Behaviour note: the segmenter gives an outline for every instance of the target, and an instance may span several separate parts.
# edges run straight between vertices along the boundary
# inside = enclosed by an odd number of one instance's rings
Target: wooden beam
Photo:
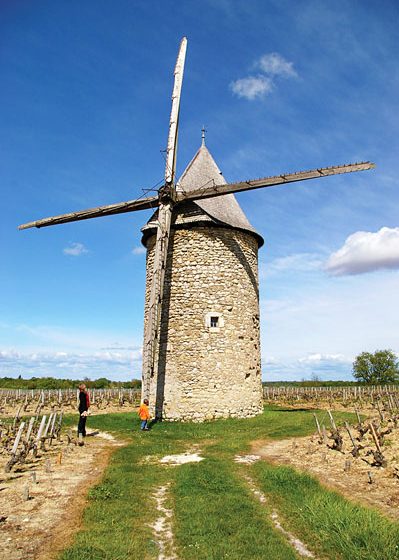
[[[45,227],[69,222],[73,222],[92,218],[124,213],[147,209],[158,207],[158,196],[143,198],[114,204],[92,208],[61,215],[46,218],[21,225],[17,228],[20,230],[36,227],[37,228]]]
[[[274,176],[234,183],[220,185],[216,185],[207,183],[205,186],[186,192],[176,192],[176,202],[187,200],[195,200],[214,197],[226,194],[279,185],[294,182],[325,177],[327,176],[360,171],[367,170],[374,168],[376,164],[369,162],[363,162],[359,163],[349,164],[339,166],[323,168],[312,170]]]
[[[158,383],[157,376],[158,372],[159,352],[160,328],[163,304],[164,280],[165,275],[171,224],[173,202],[167,199],[165,203],[160,202],[158,214],[157,234],[150,292],[147,320],[145,330],[143,354],[142,397],[149,398],[151,393],[151,382]],[[174,83],[172,95],[172,103],[169,126],[167,149],[167,158],[165,172],[165,186],[172,189],[171,194],[174,199],[175,191],[174,183],[176,167],[176,155],[178,132],[180,101],[187,44],[187,40],[184,36],[181,42],[174,72]],[[158,403],[156,402],[150,405],[155,407],[155,412],[157,416],[162,414],[162,410],[158,410]]]

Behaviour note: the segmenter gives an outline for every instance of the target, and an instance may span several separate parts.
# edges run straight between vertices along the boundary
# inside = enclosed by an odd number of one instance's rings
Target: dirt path
[[[0,474],[0,548],[3,558],[10,560],[53,560],[60,550],[67,546],[80,526],[82,513],[86,504],[87,490],[100,479],[114,449],[123,444],[108,434],[100,433],[94,437],[88,437],[83,447],[72,446],[68,452],[64,449],[61,456],[58,450],[54,453],[48,452],[37,463],[18,468],[8,475]],[[36,483],[32,478],[32,470],[36,473]],[[30,498],[25,500],[28,487]]]

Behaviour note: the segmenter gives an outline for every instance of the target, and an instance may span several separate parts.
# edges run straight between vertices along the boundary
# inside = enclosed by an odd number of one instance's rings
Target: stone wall
[[[262,387],[261,383],[258,285],[258,243],[253,235],[239,230],[218,226],[196,225],[191,227],[177,225],[171,232],[164,295],[164,304],[161,324],[158,375],[151,380],[150,407],[166,420],[200,421],[224,417],[250,417],[262,412]],[[154,252],[155,238],[154,234],[147,241],[146,321]]]

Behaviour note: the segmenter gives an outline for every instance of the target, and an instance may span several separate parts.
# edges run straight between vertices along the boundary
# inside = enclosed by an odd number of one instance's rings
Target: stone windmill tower
[[[160,335],[158,366],[156,374],[150,378],[147,393],[158,414],[168,420],[202,420],[228,416],[243,417],[254,416],[262,411],[262,392],[260,360],[258,278],[258,249],[263,243],[263,239],[250,224],[232,193],[220,197],[181,203],[173,211],[165,278]],[[188,192],[207,184],[223,185],[227,183],[204,143],[204,130],[202,145],[178,181],[176,190]],[[143,242],[147,249],[147,271],[145,323],[147,323],[155,251],[157,212],[143,228]]]
[[[374,168],[374,164],[366,162],[317,169],[227,184],[204,143],[177,183],[175,179],[177,140],[180,100],[187,41],[183,37],[176,62],[167,148],[164,184],[154,196],[84,210],[47,218],[21,225],[19,229],[38,228],[97,217],[156,208],[156,213],[143,229],[143,241],[147,248],[147,276],[143,357],[143,397],[149,397],[158,417],[174,420],[201,420],[209,418],[233,416],[243,417],[255,415],[261,411],[261,396],[257,256],[257,251],[263,240],[250,224],[235,200],[233,193]]]

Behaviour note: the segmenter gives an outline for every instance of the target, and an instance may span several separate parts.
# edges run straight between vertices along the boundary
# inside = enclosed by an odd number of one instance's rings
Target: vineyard
[[[9,560],[35,558],[46,540],[53,549],[61,519],[64,514],[64,507],[68,507],[69,515],[74,523],[74,514],[70,507],[80,484],[88,484],[102,473],[110,450],[118,444],[110,435],[89,429],[88,441],[83,448],[79,446],[75,428],[70,428],[71,422],[65,422],[65,416],[73,414],[77,420],[77,392],[73,390],[1,390],[0,395],[0,521],[3,536],[0,545]],[[132,411],[139,397],[136,390],[90,390],[93,414],[116,411]],[[65,531],[66,525],[64,521],[62,527]],[[63,541],[60,535],[60,547]]]
[[[64,532],[66,528],[73,534],[80,521],[81,510],[85,507],[84,494],[78,488],[88,488],[101,478],[112,451],[119,446],[131,445],[135,453],[146,453],[142,458],[148,468],[155,468],[143,446],[164,445],[163,432],[180,428],[176,426],[159,425],[154,430],[153,438],[141,440],[135,410],[140,401],[140,392],[136,389],[119,389],[90,389],[91,413],[99,418],[89,421],[89,433],[83,448],[78,445],[75,426],[71,425],[71,416],[77,422],[78,392],[72,389],[54,390],[0,390],[0,526],[2,530],[1,545],[8,560],[42,559],[38,552],[43,545],[60,550],[65,547]],[[395,386],[376,387],[264,387],[265,418],[239,421],[239,432],[231,424],[232,443],[238,434],[248,433],[247,437],[252,446],[254,460],[266,459],[268,464],[287,465],[314,475],[329,488],[334,488],[349,499],[370,504],[394,519],[398,519],[399,497],[399,389]],[[187,449],[195,449],[197,429],[225,434],[223,421],[206,423],[194,429],[188,425],[180,429],[187,430]],[[281,430],[278,417],[274,423],[267,420],[268,415],[279,415],[291,424],[291,433],[269,439],[267,433]],[[120,495],[117,485],[108,488],[107,483],[93,494],[97,501],[108,500],[108,496]],[[94,429],[97,420],[102,429],[118,430],[119,423],[126,423],[118,438]],[[297,432],[295,418],[308,424]],[[148,473],[149,484],[154,481]],[[255,434],[250,426],[257,426]]]
[[[67,432],[61,437],[64,413],[76,413],[79,395],[75,390],[66,389],[64,390],[0,390],[0,416],[4,417],[0,422],[0,467],[5,473],[9,473],[13,468],[19,465],[29,465],[33,468],[46,454],[51,455],[57,454],[59,462],[63,453],[68,452],[72,445],[77,443],[72,431]],[[90,410],[92,414],[118,411],[131,410],[139,404],[140,394],[137,389],[93,389],[89,391],[91,405]]]
[[[64,414],[77,414],[78,400],[79,396],[78,391],[69,389],[59,390],[2,390],[0,392],[0,446],[0,472],[4,473],[0,482],[9,482],[17,478],[12,472],[24,473],[26,483],[21,492],[21,499],[26,501],[30,499],[30,490],[36,481],[36,472],[40,468],[50,473],[53,464],[60,465],[66,456],[73,454],[78,443],[75,430],[63,428]],[[91,405],[90,410],[91,414],[131,411],[139,404],[140,392],[136,389],[91,389],[89,392]]]
[[[371,410],[376,409],[383,403],[390,411],[398,410],[399,406],[399,385],[385,385],[383,386],[362,386],[336,387],[263,387],[263,394],[265,402],[269,404],[276,404],[282,406],[287,406],[307,408],[351,409]]]
[[[39,390],[13,389],[0,389],[0,417],[16,417],[18,419],[23,416],[37,416],[45,412],[51,412],[57,409],[69,413],[77,411],[79,394],[77,389]],[[139,405],[141,393],[139,389],[89,389],[91,414],[112,412],[125,410],[129,407]]]
[[[386,513],[396,518],[399,504],[399,391],[397,386],[377,386],[373,387],[291,387],[265,388],[265,401],[291,409],[314,409],[313,415],[315,432],[313,436],[298,439],[281,441],[264,447],[261,454],[266,458],[291,465],[316,475],[324,482],[337,488],[351,497],[357,497],[383,508]],[[339,423],[334,416],[337,411],[350,411],[355,420],[351,424],[347,421]]]

